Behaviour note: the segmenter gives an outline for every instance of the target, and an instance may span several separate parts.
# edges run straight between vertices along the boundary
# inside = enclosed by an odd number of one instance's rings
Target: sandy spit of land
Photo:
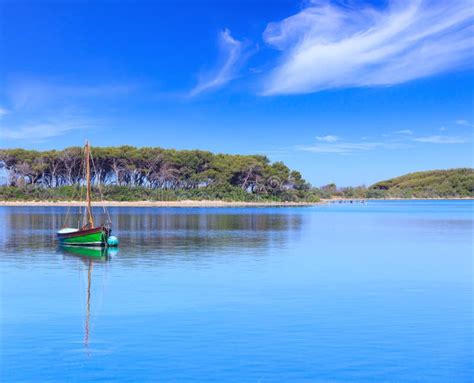
[[[231,202],[215,200],[183,200],[179,201],[132,201],[128,202],[122,201],[115,201],[93,202],[92,206],[125,207],[286,207],[311,206],[320,204],[325,202],[310,203],[306,202],[239,202],[237,201]],[[85,202],[75,201],[0,201],[0,206],[83,206]]]
[[[403,201],[430,200],[437,201],[435,200],[443,201],[470,200],[474,200],[474,198],[470,197],[428,197],[420,198],[416,197],[406,198],[391,197],[381,198],[368,198],[370,199],[362,198],[345,198],[333,197],[333,198],[321,200],[321,201],[326,202],[345,202],[352,201],[356,202],[365,201],[363,202],[372,201]]]
[[[241,202],[235,201],[231,202],[218,200],[191,200],[169,201],[115,201],[93,202],[92,206],[125,207],[297,207],[312,206],[331,203],[365,202],[377,200],[381,201],[385,200],[398,201],[423,200],[471,200],[474,198],[410,198],[406,199],[400,198],[371,199],[349,198],[338,198],[324,199],[318,202]],[[76,201],[0,201],[0,206],[68,206],[83,206],[85,202]]]

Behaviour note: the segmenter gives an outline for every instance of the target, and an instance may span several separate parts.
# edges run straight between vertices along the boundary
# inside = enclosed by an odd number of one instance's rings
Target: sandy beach
[[[215,200],[182,200],[180,201],[115,201],[93,202],[92,206],[125,207],[183,207],[187,208],[192,207],[273,207],[287,207],[308,206],[312,206],[320,204],[324,202],[253,202],[239,202],[237,201],[231,202]],[[0,201],[0,206],[83,206],[85,202],[77,201]]]

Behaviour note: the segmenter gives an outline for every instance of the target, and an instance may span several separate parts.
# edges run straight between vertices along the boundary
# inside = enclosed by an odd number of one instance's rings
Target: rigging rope
[[[63,226],[61,227],[65,228],[66,226],[67,220],[68,220],[71,208],[71,204],[68,204],[66,213],[65,217],[63,221]],[[82,199],[82,189],[80,183],[79,185],[79,201],[83,200]],[[78,190],[74,190],[72,195],[73,197],[73,202],[76,195],[76,191]],[[81,214],[81,205],[79,205],[79,217]],[[84,162],[81,164],[84,165]],[[82,170],[83,170],[83,166],[82,166]],[[78,226],[79,228],[79,224],[78,222]]]
[[[82,157],[81,166],[82,174],[80,174],[80,176],[84,176],[86,173],[85,167],[86,169],[85,152],[84,155]],[[80,201],[82,201],[83,191],[83,185],[80,184],[80,180],[79,182],[80,192]],[[85,225],[86,221],[86,209],[84,209],[83,223],[83,227]],[[81,217],[82,213],[82,206],[83,205],[79,204],[79,217]]]
[[[110,226],[112,222],[108,210],[105,206],[104,201],[101,185],[100,180],[100,175],[97,183],[102,205],[103,210],[107,217],[107,222]],[[94,171],[94,173],[97,177],[98,173],[95,166],[94,160],[92,154],[92,152],[90,152],[90,156]]]
[[[68,219],[69,214],[71,205],[69,204],[68,203],[66,214],[64,219],[63,222],[62,228],[65,228],[66,227],[66,223]],[[73,196],[75,195],[74,193]]]

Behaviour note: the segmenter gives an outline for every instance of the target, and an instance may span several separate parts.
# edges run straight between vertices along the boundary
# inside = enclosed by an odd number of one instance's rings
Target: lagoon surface
[[[182,381],[219,382],[471,382],[474,375],[473,334],[473,201],[379,201],[365,204],[334,204],[300,208],[110,208],[114,231],[121,241],[120,248],[105,258],[89,258],[57,249],[53,233],[61,226],[68,208],[50,207],[0,207],[0,267],[1,275],[0,380],[6,382]],[[96,207],[97,222],[102,210]]]

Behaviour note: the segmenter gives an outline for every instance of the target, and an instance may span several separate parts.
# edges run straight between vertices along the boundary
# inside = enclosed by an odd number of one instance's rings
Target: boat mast
[[[87,211],[88,219],[90,227],[94,227],[94,222],[91,209],[91,192],[90,171],[90,147],[88,141],[86,141],[85,150],[86,171],[87,191]]]

